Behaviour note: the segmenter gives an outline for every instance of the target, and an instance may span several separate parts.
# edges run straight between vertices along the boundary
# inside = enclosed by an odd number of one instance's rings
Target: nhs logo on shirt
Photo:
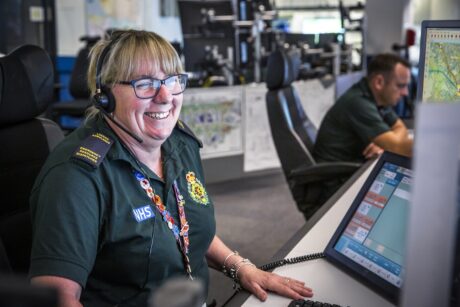
[[[150,205],[145,205],[145,206],[133,209],[133,213],[135,218],[138,223],[154,217],[155,215],[152,208],[151,209]]]

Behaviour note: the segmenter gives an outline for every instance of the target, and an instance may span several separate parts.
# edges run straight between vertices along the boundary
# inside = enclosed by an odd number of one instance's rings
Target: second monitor
[[[446,102],[460,102],[460,62],[459,58],[460,52],[460,20],[428,20],[422,22],[419,68],[419,80],[417,88],[417,101]]]

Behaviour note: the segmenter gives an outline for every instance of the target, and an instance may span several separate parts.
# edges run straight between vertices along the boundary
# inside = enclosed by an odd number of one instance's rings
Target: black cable
[[[264,271],[270,271],[278,267],[283,266],[289,264],[293,264],[307,261],[322,258],[326,257],[325,256],[323,252],[318,252],[320,253],[315,253],[307,255],[297,257],[278,260],[261,266],[258,268]]]

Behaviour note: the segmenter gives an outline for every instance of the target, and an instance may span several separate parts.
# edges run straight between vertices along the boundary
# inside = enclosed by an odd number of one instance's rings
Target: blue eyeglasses
[[[168,77],[162,80],[149,77],[144,77],[137,79],[129,81],[119,81],[118,84],[130,85],[133,87],[136,97],[141,99],[145,99],[154,98],[159,92],[161,86],[165,85],[172,95],[178,95],[184,92],[186,88],[187,80],[187,74],[176,74]]]

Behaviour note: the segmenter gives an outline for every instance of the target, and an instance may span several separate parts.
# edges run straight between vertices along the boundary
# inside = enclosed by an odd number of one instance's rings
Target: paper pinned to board
[[[245,118],[244,157],[244,171],[246,172],[274,168],[278,168],[281,166],[274,144],[271,132],[266,106],[266,97],[267,89],[265,84],[257,84],[253,85],[249,85],[245,87]]]
[[[308,80],[302,80],[294,82],[293,85],[297,92],[303,106],[305,113],[316,128],[319,129],[320,124],[326,113],[335,101],[335,83],[333,79],[312,79]]]

